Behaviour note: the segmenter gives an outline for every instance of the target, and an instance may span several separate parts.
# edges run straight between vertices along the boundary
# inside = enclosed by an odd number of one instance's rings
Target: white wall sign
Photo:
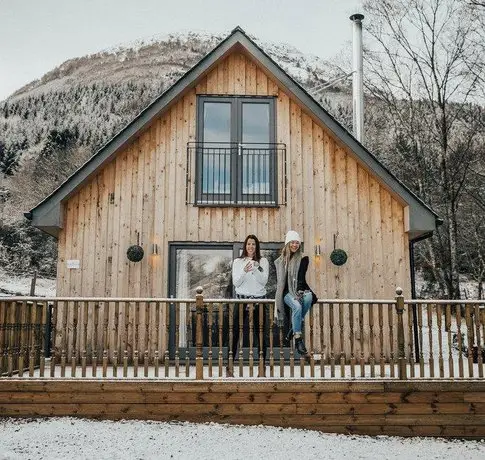
[[[80,260],[67,260],[66,262],[68,270],[69,269],[79,269],[80,267]]]

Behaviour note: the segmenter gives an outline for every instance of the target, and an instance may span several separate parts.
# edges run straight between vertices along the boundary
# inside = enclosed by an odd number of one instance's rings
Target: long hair
[[[255,260],[259,262],[261,258],[260,247],[260,243],[258,239],[255,235],[251,234],[245,238],[243,246],[243,250],[242,255],[239,257],[242,258],[248,257],[247,249],[246,246],[249,239],[253,239],[255,241],[256,247],[255,254],[253,258],[253,260]]]
[[[291,252],[290,247],[291,242],[289,242],[282,248],[281,255],[282,258],[285,266],[288,267],[289,262],[292,257],[297,254],[302,252],[302,248],[301,243],[297,251],[294,253]]]

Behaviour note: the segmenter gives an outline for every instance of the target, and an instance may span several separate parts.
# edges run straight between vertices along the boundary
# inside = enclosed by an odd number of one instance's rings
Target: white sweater
[[[253,296],[262,297],[266,295],[266,289],[265,287],[268,280],[269,270],[269,264],[266,258],[262,257],[259,262],[260,270],[254,265],[252,271],[246,272],[245,273],[244,268],[251,259],[247,258],[238,258],[233,261],[232,273],[233,283],[237,294],[247,296]]]

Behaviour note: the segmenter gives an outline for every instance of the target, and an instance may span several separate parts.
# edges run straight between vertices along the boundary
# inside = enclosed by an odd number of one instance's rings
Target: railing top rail
[[[197,300],[194,298],[148,298],[104,297],[40,297],[18,296],[0,297],[0,301],[17,302],[78,302],[152,302],[175,303],[193,303]],[[394,304],[396,299],[318,299],[316,303],[323,304]],[[275,303],[274,299],[267,298],[263,299],[246,299],[224,298],[204,298],[204,303]],[[416,303],[419,301],[407,301],[404,303]],[[421,303],[429,303],[437,301],[423,301]],[[442,303],[448,303],[452,301],[442,301]],[[464,302],[455,301],[459,304]]]
[[[481,305],[485,307],[485,299],[479,300],[472,300],[468,299],[458,300],[449,300],[443,299],[445,300],[429,299],[407,299],[403,302],[406,304],[432,304],[451,305],[476,304]]]
[[[112,297],[38,297],[16,296],[6,297],[0,297],[0,301],[19,302],[30,301],[35,302],[75,302],[73,301],[82,302],[153,302],[176,303],[192,303],[196,301],[195,298],[134,298]]]

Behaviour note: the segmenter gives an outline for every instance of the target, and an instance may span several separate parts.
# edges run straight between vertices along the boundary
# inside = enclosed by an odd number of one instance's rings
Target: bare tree
[[[364,0],[364,6],[368,19],[365,23],[371,45],[366,54],[367,87],[376,98],[384,103],[388,113],[388,147],[392,148],[395,158],[387,158],[412,186],[444,219],[444,225],[440,228],[432,241],[428,241],[421,251],[423,258],[428,260],[440,285],[446,288],[446,294],[452,298],[459,298],[458,224],[460,204],[465,192],[471,169],[476,162],[482,133],[475,115],[480,99],[479,83],[484,76],[481,51],[476,39],[480,33],[480,19],[471,5],[461,0]]]

